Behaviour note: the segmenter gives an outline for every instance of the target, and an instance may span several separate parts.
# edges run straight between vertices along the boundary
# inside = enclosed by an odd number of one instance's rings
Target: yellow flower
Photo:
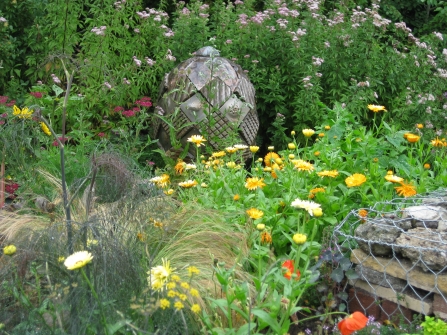
[[[167,294],[168,297],[173,298],[177,296],[177,292],[172,290],[172,289],[168,291]],[[168,283],[170,284],[176,284],[174,283],[170,282],[172,283]],[[171,286],[173,285],[169,285]]]
[[[173,274],[171,278],[172,280],[172,281],[176,282],[180,282],[181,281],[180,277],[176,274]]]
[[[261,234],[261,243],[271,244],[272,242],[272,237],[269,232],[265,231],[264,230]]]
[[[296,133],[293,129],[291,132],[291,136],[295,136],[296,134]]]
[[[191,311],[196,314],[200,313],[201,309],[199,305],[196,303],[197,304],[193,304],[191,307]]]
[[[255,219],[255,220],[260,218],[265,214],[262,211],[255,208],[251,208],[245,212],[251,217],[249,218]]]
[[[190,288],[189,283],[185,282],[182,282],[180,285],[181,287],[185,289],[189,289]]]
[[[59,258],[58,256],[58,262],[61,263],[65,260],[65,257],[64,256],[60,256]]]
[[[264,161],[264,162],[266,166],[270,166],[274,163],[277,158],[281,158],[280,157],[277,153],[273,152],[270,152],[265,156]]]
[[[180,300],[185,301],[187,299],[187,295],[185,294],[179,294],[178,296]]]
[[[225,149],[228,153],[232,154],[236,152],[237,152],[238,149],[234,147],[228,147]]]
[[[423,129],[424,127],[424,125],[422,124],[418,124],[415,126],[419,129]]]
[[[295,157],[295,155],[293,154],[289,154],[288,157],[290,160],[294,159]]]
[[[229,161],[231,162],[227,162],[226,165],[228,168],[233,169],[236,167],[236,163],[233,161]]]
[[[163,188],[167,186],[170,182],[170,178],[168,174],[163,174],[160,176],[154,177],[149,180],[156,184],[157,187]]]
[[[368,110],[369,109],[375,113],[380,112],[378,111],[382,111],[386,112],[386,110],[384,106],[375,105],[369,104],[368,106]]]
[[[388,170],[387,173],[387,175],[393,175],[393,171],[392,170]]]
[[[176,288],[176,283],[174,282],[169,282],[166,284],[166,288],[169,290],[174,290],[172,289]]]
[[[318,157],[319,155],[320,157],[320,151],[316,151],[315,150],[314,155]]]
[[[405,134],[407,135],[406,137],[407,141],[411,143],[415,143],[419,141],[420,137],[420,136],[413,134]]]
[[[376,163],[380,160],[377,158],[373,158],[373,162]]]
[[[368,211],[364,209],[360,209],[358,212],[358,214],[359,216],[364,218],[365,217],[368,215]]]
[[[310,172],[314,170],[314,166],[312,164],[302,160],[296,160],[294,163],[294,168],[300,171],[306,171]]]
[[[87,239],[87,247],[89,247],[94,246],[98,244],[98,240],[94,239]]]
[[[198,274],[200,273],[199,269],[196,268],[198,267],[193,266],[189,266],[188,268],[189,276],[192,276],[194,274]]]
[[[425,163],[423,167],[425,168],[423,169],[430,169],[430,167],[431,167],[429,163]]]
[[[293,240],[296,244],[301,245],[305,243],[307,239],[307,236],[303,234],[297,233],[298,234],[294,234],[292,240],[293,238]]]
[[[321,207],[321,205],[312,201],[302,200],[298,198],[291,203],[291,205],[292,207],[304,209],[312,216],[314,216],[314,212],[316,209]],[[319,213],[319,211],[316,212]]]
[[[315,130],[311,129],[303,129],[302,132],[305,137],[311,137],[315,132]]]
[[[323,133],[319,133],[318,136],[322,138],[323,137],[326,135]]]
[[[387,174],[384,178],[388,181],[394,183],[399,183],[403,181],[404,179],[400,177],[393,175],[391,175]]]
[[[164,298],[160,299],[160,308],[164,310],[165,309],[170,307],[170,301],[167,299]]]
[[[217,158],[218,158],[222,157],[226,155],[225,151],[218,151],[220,152],[216,152],[212,154],[212,157]]]
[[[293,143],[288,143],[288,148],[291,150],[296,149],[296,145]]]
[[[15,105],[13,107],[13,115],[15,115],[19,117],[20,118],[31,119],[31,117],[34,111],[33,110],[29,110],[29,108],[25,107],[22,110]]]
[[[268,146],[268,150],[271,151],[275,150],[274,149],[274,146]]]
[[[180,176],[183,172],[186,166],[186,164],[183,160],[179,159],[177,163],[174,167],[174,169],[176,174],[180,174]]]
[[[402,186],[395,187],[396,190],[399,196],[400,195],[406,197],[410,197],[415,195],[417,194],[416,187],[410,183],[401,182],[400,185]]]
[[[163,190],[164,194],[168,195],[172,195],[174,192],[174,190],[172,189],[168,189],[170,190],[164,191]]]
[[[187,139],[188,142],[192,142],[192,143],[196,144],[197,147],[200,147],[202,145],[204,146],[203,142],[204,142],[207,140],[202,137],[204,136],[198,135],[194,135]]]
[[[178,301],[176,303],[175,301],[174,307],[178,310],[180,310],[184,308],[184,306],[182,302]]]
[[[317,175],[321,177],[329,177],[333,178],[337,177],[339,173],[338,172],[337,170],[330,170],[332,171],[324,170],[326,171],[317,172]]]
[[[317,217],[321,217],[323,214],[323,212],[321,208],[314,208],[313,211],[313,216]]]
[[[323,188],[315,188],[310,190],[309,198],[311,198],[311,199],[315,197],[315,194],[320,192],[324,193],[325,191],[325,189]]]
[[[327,125],[323,128],[326,130],[330,130],[332,128],[328,125]]]
[[[180,182],[178,185],[183,188],[190,188],[195,187],[198,183],[197,181],[193,180],[186,180],[188,181]]]
[[[148,281],[150,287],[157,290],[162,288],[169,278],[175,269],[170,267],[170,261],[163,259],[162,260],[162,265],[156,266],[157,267],[152,267],[150,271],[146,273],[149,274]]]
[[[87,251],[80,251],[74,253],[68,257],[67,258],[64,263],[68,270],[73,270],[78,269],[83,267],[92,261],[93,257],[91,253]]]
[[[265,228],[265,224],[261,223],[259,223],[258,225],[257,223],[256,229],[260,231],[263,231]]]
[[[15,252],[16,254],[17,248],[13,245],[9,245],[5,247],[4,246],[3,253],[6,255],[12,256]]]
[[[442,147],[447,146],[447,142],[440,140],[437,136],[436,139],[432,140],[430,143],[435,147]]]
[[[365,176],[362,174],[356,173],[350,176],[345,179],[345,182],[348,187],[353,187],[362,185],[367,180]]]
[[[248,178],[246,179],[245,188],[247,188],[249,190],[254,190],[258,188],[262,188],[267,185],[263,182],[264,178],[252,177],[254,178]]]
[[[235,201],[238,201],[240,198],[241,197],[237,194],[236,193],[233,197],[234,202]]]
[[[199,293],[197,289],[191,288],[190,291],[189,290],[191,296],[194,297],[199,297]]]
[[[44,122],[40,122],[41,128],[44,133],[49,136],[51,136],[51,132]]]

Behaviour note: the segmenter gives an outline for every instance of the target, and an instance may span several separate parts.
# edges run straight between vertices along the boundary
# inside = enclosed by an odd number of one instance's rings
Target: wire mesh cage
[[[409,198],[398,198],[388,201],[376,203],[373,207],[351,211],[339,225],[335,227],[331,242],[331,249],[340,253],[350,260],[350,264],[342,270],[355,270],[354,275],[346,276],[344,284],[349,293],[347,300],[350,311],[359,310],[381,321],[388,320],[411,322],[415,314],[432,315],[447,319],[447,190],[442,189],[432,193]],[[341,271],[344,264],[333,262],[334,271]]]

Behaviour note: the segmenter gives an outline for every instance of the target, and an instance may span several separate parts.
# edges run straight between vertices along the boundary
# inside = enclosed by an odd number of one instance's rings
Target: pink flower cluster
[[[18,190],[19,186],[19,184],[15,183],[6,183],[5,186],[5,192],[9,194],[8,198],[11,199],[13,199],[17,197],[18,196],[14,193]]]
[[[59,141],[63,144],[65,144],[65,142],[69,140],[69,138],[59,137],[58,136]],[[56,140],[54,141],[53,141],[52,145],[55,146],[59,146],[59,144],[57,140]]]
[[[135,104],[140,106],[147,107],[151,107],[152,105],[151,98],[145,96],[135,102]]]
[[[13,106],[16,102],[16,100],[11,100],[8,102],[7,102],[9,98],[10,97],[4,96],[0,96],[0,105],[7,105],[5,106],[9,107]]]
[[[34,97],[39,99],[42,98],[43,95],[42,92],[30,92],[30,96],[31,95]]]

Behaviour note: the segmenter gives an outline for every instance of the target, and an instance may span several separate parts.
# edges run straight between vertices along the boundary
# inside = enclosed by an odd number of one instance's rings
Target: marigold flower
[[[233,197],[234,202],[235,201],[238,201],[240,198],[241,197],[237,194],[236,193]]]
[[[199,305],[196,303],[191,306],[191,311],[196,314],[200,313],[201,309]]]
[[[292,207],[304,209],[312,216],[314,215],[314,210],[321,207],[321,205],[312,201],[302,200],[298,198],[291,203],[291,205]]]
[[[311,137],[315,132],[315,130],[311,129],[303,129],[302,132],[305,137]]]
[[[424,127],[424,125],[422,124],[418,124],[415,126],[419,129],[423,129]]]
[[[342,335],[349,335],[358,330],[362,329],[367,325],[368,319],[363,313],[359,312],[354,312],[354,313],[345,318],[338,323],[338,327]]]
[[[318,136],[319,137],[321,138],[325,136],[325,133],[319,133]]]
[[[306,171],[310,172],[314,170],[314,166],[310,163],[300,159],[295,161],[294,162],[294,169],[296,169],[300,171]]]
[[[195,180],[186,180],[188,181],[180,182],[178,185],[183,188],[190,188],[194,187],[199,183]]]
[[[51,132],[50,130],[44,122],[40,122],[41,128],[42,130],[46,135],[51,136]]]
[[[170,182],[170,178],[168,174],[163,174],[160,176],[154,177],[149,180],[156,184],[157,187],[163,188],[167,186]]]
[[[395,187],[395,191],[396,190],[398,195],[406,197],[410,197],[415,195],[417,194],[416,187],[410,183],[400,182],[400,185],[402,186]]]
[[[197,147],[204,146],[203,142],[204,142],[207,140],[202,137],[204,136],[198,135],[192,135],[191,137],[187,139],[187,141],[192,143],[196,144]]]
[[[307,239],[307,236],[303,234],[297,233],[298,234],[294,234],[292,240],[293,238],[293,240],[296,244],[301,245],[305,243]]]
[[[339,173],[338,172],[337,170],[329,170],[331,171],[326,170],[325,171],[317,172],[317,175],[321,177],[329,177],[333,178],[337,177]]]
[[[293,143],[288,143],[288,148],[291,150],[296,149],[296,145]]]
[[[367,180],[365,176],[362,174],[356,173],[350,176],[345,179],[345,184],[346,182],[347,187],[354,187],[362,185]]]
[[[292,278],[292,274],[294,273],[296,274],[295,280],[299,280],[300,278],[300,272],[298,268],[295,273],[294,261],[292,260],[287,260],[282,263],[282,268],[285,268],[285,272],[284,272],[283,276],[289,280]]]
[[[316,193],[323,192],[324,194],[325,190],[324,188],[315,188],[310,190],[309,198],[312,199],[314,198]]]
[[[441,140],[437,137],[435,138],[437,139],[432,140],[430,143],[435,147],[442,147],[447,146],[447,143],[445,141]]]
[[[265,165],[270,167],[273,164],[277,158],[281,158],[280,157],[277,153],[274,152],[270,152],[265,156],[264,161]]]
[[[360,209],[358,212],[358,214],[359,216],[364,218],[365,217],[368,215],[368,211],[364,209]]]
[[[423,167],[425,168],[423,169],[430,169],[430,167],[431,167],[429,163],[425,163]]]
[[[167,299],[164,298],[160,299],[160,308],[164,310],[165,309],[170,307],[170,301]]]
[[[370,104],[369,106],[368,104],[368,109],[369,109],[375,113],[380,112],[378,111],[382,111],[386,112],[386,110],[384,106],[382,106]]]
[[[249,190],[254,190],[258,188],[262,188],[267,185],[263,182],[264,178],[252,177],[254,178],[248,178],[246,179],[245,188],[247,188]]]
[[[255,208],[251,208],[245,212],[249,215],[250,219],[251,218],[255,220],[260,218],[265,214],[262,211]]]
[[[259,146],[250,146],[250,150],[252,153],[256,153],[259,149]]]
[[[220,152],[216,152],[212,154],[212,157],[217,158],[218,158],[222,157],[226,155],[225,151],[218,151]]]
[[[150,287],[157,290],[162,288],[168,280],[169,278],[175,270],[174,268],[171,268],[169,260],[162,259],[162,265],[156,266],[157,267],[152,267],[150,271],[147,272],[149,275],[147,279]]]
[[[388,181],[394,183],[399,183],[403,181],[404,179],[395,175],[391,174],[392,175],[387,174],[384,178]]]
[[[225,149],[228,153],[232,154],[236,152],[237,152],[238,149],[234,147],[228,147]]]
[[[330,130],[332,128],[328,125],[327,125],[323,128],[326,130]]]
[[[93,257],[91,253],[87,251],[80,251],[74,253],[68,257],[67,258],[64,262],[64,264],[67,268],[69,270],[73,270],[78,269],[83,267],[92,261]]]
[[[411,143],[415,143],[419,141],[420,137],[420,136],[413,134],[407,134],[406,139],[407,141]]]
[[[4,255],[8,255],[11,256],[16,253],[17,249],[14,245],[9,245],[5,247],[4,247],[3,251]]]
[[[271,244],[272,242],[272,237],[270,233],[265,230],[261,233],[261,243]]]

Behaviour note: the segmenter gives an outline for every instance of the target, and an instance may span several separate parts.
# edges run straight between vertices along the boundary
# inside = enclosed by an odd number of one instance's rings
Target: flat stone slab
[[[396,260],[395,258],[391,258],[369,255],[359,249],[354,249],[351,254],[350,258],[351,262],[373,270],[385,273],[388,275],[405,280],[412,286],[418,288],[422,289],[428,292],[442,292],[445,296],[447,293],[447,274],[437,274],[427,273],[423,271],[418,267],[416,267],[408,260]]]

